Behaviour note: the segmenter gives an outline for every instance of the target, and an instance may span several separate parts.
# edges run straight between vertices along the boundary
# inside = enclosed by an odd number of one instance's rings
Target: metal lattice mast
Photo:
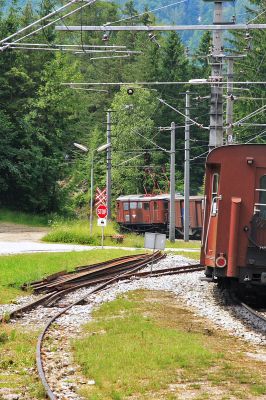
[[[108,220],[112,219],[111,218],[111,187],[112,183],[111,172],[111,110],[107,110],[107,145],[110,145],[107,149],[107,172],[106,177],[107,197],[107,212]]]
[[[211,149],[215,147],[223,145],[223,92],[222,85],[218,82],[222,82],[222,76],[223,60],[222,56],[223,44],[223,31],[219,30],[214,30],[213,33],[212,47],[211,62],[212,71],[211,74],[211,78],[215,83],[211,86],[210,115],[210,124],[209,147]],[[215,2],[214,3],[214,14],[213,23],[214,25],[222,23],[223,15],[223,1],[211,0]],[[210,0],[204,0],[209,2]]]

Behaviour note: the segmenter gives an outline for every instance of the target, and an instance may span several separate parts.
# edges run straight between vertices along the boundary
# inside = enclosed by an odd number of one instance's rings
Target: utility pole
[[[227,91],[226,112],[226,139],[227,143],[232,143],[233,141],[233,126],[232,128],[233,120],[233,105],[234,101],[233,90],[233,69],[234,61],[233,57],[229,57],[227,61],[228,62],[227,67]]]
[[[107,173],[106,178],[107,198],[107,214],[108,220],[111,220],[111,187],[112,183],[111,172],[111,110],[108,110],[107,113],[107,163]]]
[[[185,116],[186,114],[185,123],[185,160],[184,183],[184,237],[184,241],[187,242],[189,241],[189,228],[190,222],[189,207],[190,185],[190,118],[190,92],[186,90],[186,97]]]
[[[171,242],[175,242],[175,124],[173,121],[171,124],[171,141],[170,162],[170,211],[169,230],[169,239]]]
[[[94,165],[94,150],[92,150],[91,153],[91,179],[90,196],[90,233],[92,236],[93,218],[93,202],[94,198],[93,194],[94,180],[94,173],[93,169]]]
[[[212,52],[211,57],[211,64],[212,68],[211,77],[214,83],[211,87],[211,94],[210,117],[210,124],[209,147],[210,150],[223,144],[223,104],[222,106],[223,98],[222,79],[223,57],[222,58],[223,42],[223,30],[214,30],[213,33]],[[216,25],[222,24],[223,12],[223,1],[211,0],[204,0],[209,2],[212,1],[214,2],[214,13],[213,24]]]

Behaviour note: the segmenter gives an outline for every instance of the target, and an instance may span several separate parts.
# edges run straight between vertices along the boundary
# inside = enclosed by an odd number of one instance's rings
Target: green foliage
[[[189,87],[185,85],[168,85],[157,87],[136,86],[134,96],[128,96],[125,89],[110,87],[107,92],[99,91],[73,90],[62,85],[63,82],[186,81],[194,77],[209,77],[209,67],[204,59],[190,61],[186,56],[184,38],[175,33],[156,34],[156,43],[148,39],[147,32],[112,32],[108,45],[122,44],[133,50],[140,50],[142,55],[125,58],[91,60],[91,54],[74,55],[70,53],[5,50],[0,55],[0,128],[2,134],[0,140],[0,205],[37,213],[59,212],[72,216],[84,209],[89,200],[88,189],[90,185],[91,152],[106,141],[106,121],[105,110],[113,107],[113,174],[114,180],[113,195],[141,192],[165,192],[169,190],[169,154],[156,148],[170,149],[170,140],[168,132],[160,132],[157,127],[168,126],[173,121],[182,126],[185,118],[160,103],[157,98],[161,97],[180,111],[184,111],[184,93]],[[100,24],[136,15],[137,10],[145,10],[144,1],[114,2],[99,1],[92,6],[69,18],[68,24]],[[150,11],[138,18],[124,20],[126,24],[138,23],[151,24],[159,19],[177,23],[190,19],[189,23],[195,23],[200,15],[207,19],[213,6],[193,0],[172,7],[163,9],[153,15]],[[14,0],[6,13],[0,13],[0,34],[3,38],[52,9],[48,0],[42,3],[37,12],[29,2],[21,11]],[[197,194],[201,186],[205,159],[200,157],[207,149],[208,132],[191,126],[192,145],[191,149],[192,167],[191,182],[191,194]],[[39,32],[31,41],[42,43],[56,43],[98,45],[102,43],[102,32],[87,33],[83,32],[72,33],[56,32],[49,28]],[[176,130],[176,155],[177,191],[183,192],[184,137],[183,130]],[[94,186],[105,187],[105,158],[103,153],[95,155],[94,168]],[[193,108],[190,115],[204,125],[209,125],[208,103],[204,100]],[[257,32],[258,39],[255,52],[261,63],[260,74],[264,75],[263,58],[264,50],[262,39],[263,32]],[[208,53],[210,35],[206,32],[199,46],[198,53]],[[88,156],[73,150],[73,141],[85,144],[90,150]],[[238,114],[242,116],[253,107],[247,102],[238,108]],[[158,8],[164,4],[160,1],[151,1],[146,9]],[[206,96],[207,88],[198,88],[199,95]],[[252,71],[254,61],[249,57],[246,61]],[[225,11],[233,9],[228,6]]]
[[[230,45],[235,47],[240,54],[246,54],[246,56],[237,63],[235,63],[235,74],[234,79],[237,81],[264,81],[266,72],[265,56],[266,46],[266,34],[265,30],[254,30],[248,39],[249,32],[234,32],[231,40]],[[236,91],[236,100],[234,103],[234,120],[237,121],[265,105],[265,90],[263,85],[250,85],[248,87],[243,85],[243,90]],[[253,126],[253,123],[260,124],[265,124],[265,113],[263,112],[245,120],[246,125],[242,126],[237,125],[234,129],[235,136],[237,141],[243,143],[251,140],[251,143],[265,143],[265,139],[264,128]],[[249,12],[249,19],[254,19],[254,23],[260,23],[265,24],[266,18],[264,11],[265,10],[266,2],[262,1],[259,2],[252,0],[253,10]],[[254,9],[255,4],[258,4],[258,8]]]
[[[48,224],[48,220],[52,217],[50,216],[45,216],[30,214],[25,213],[17,211],[14,211],[7,209],[0,208],[0,222],[9,222],[17,224],[21,224],[31,226],[47,226]]]

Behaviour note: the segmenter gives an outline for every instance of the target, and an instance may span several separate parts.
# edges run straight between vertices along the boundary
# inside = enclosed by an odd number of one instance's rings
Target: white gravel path
[[[103,248],[100,246],[92,246],[82,245],[66,244],[50,243],[46,243],[35,241],[25,241],[0,241],[0,255],[22,254],[27,253],[57,252],[87,251],[97,249],[101,250]],[[104,246],[104,249],[120,249],[128,251],[135,251],[137,250],[146,251],[146,249],[142,248],[125,247],[117,246]],[[167,248],[166,251],[177,252],[197,252],[200,250],[196,248]]]

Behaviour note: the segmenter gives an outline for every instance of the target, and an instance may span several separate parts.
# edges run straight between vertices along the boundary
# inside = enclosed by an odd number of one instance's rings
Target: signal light
[[[226,258],[224,256],[220,256],[216,258],[216,263],[215,261],[216,267],[220,268],[224,268],[225,267],[227,262],[226,263]]]
[[[128,88],[127,91],[128,96],[129,95],[133,95],[134,93],[134,89],[132,88]]]

